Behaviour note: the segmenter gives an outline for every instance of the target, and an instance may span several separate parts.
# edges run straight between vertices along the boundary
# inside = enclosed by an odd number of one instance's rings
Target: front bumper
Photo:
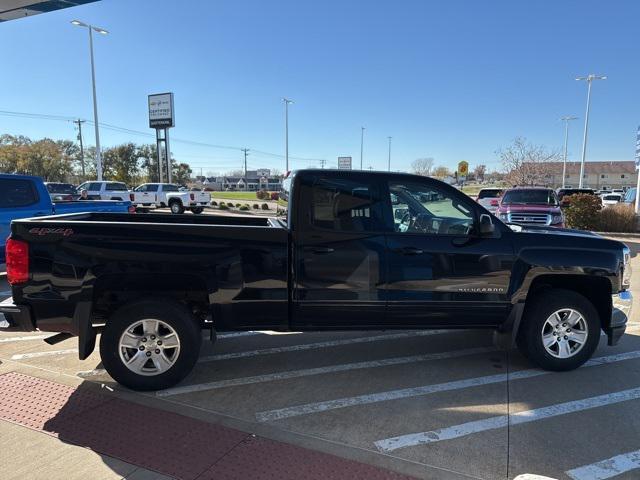
[[[0,303],[0,328],[4,328],[17,327],[18,330],[23,331],[32,331],[36,330],[29,306],[19,305],[15,305],[11,297]]]
[[[612,311],[609,326],[605,331],[608,338],[608,346],[616,345],[626,329],[627,322],[629,321],[631,315],[633,298],[631,293],[628,291],[623,291],[612,295]]]

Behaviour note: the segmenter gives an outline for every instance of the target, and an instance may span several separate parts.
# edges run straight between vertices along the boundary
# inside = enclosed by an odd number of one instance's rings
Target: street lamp
[[[388,136],[388,170],[390,173],[391,169],[391,141],[392,137],[390,136]]]
[[[578,77],[574,80],[580,81],[583,80],[587,82],[588,86],[586,112],[585,117],[584,130],[582,151],[581,162],[580,175],[579,188],[583,188],[583,182],[585,165],[588,128],[590,105],[591,85],[594,80],[605,80],[608,78],[605,76],[601,76],[593,74],[588,75],[583,77]]]
[[[289,145],[288,136],[288,108],[289,104],[294,103],[292,100],[283,97],[282,100],[285,105],[285,151],[286,167],[285,172],[289,172],[289,158],[288,149]]]
[[[363,168],[363,143],[365,127],[361,127],[361,139],[360,166],[361,171]]]
[[[96,89],[95,74],[92,31],[95,31],[103,35],[108,34],[108,31],[100,27],[93,26],[77,20],[74,20],[70,22],[76,26],[87,28],[89,35],[90,57],[92,79],[93,101],[95,131],[96,147],[96,160],[97,180],[102,182],[102,164],[100,143],[99,134],[98,115],[97,104]]]
[[[562,181],[562,188],[566,188],[566,167],[567,157],[568,137],[569,121],[577,119],[579,117],[569,116],[565,116],[560,119],[565,122],[565,127],[564,150],[563,162]]]

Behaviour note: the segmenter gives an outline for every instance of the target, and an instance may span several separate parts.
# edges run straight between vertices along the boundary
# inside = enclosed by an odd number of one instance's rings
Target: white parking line
[[[213,355],[201,357],[197,362],[204,362],[233,359],[250,357],[254,356],[305,350],[316,349],[345,345],[380,341],[414,337],[420,337],[445,333],[451,330],[426,330],[418,331],[406,332],[368,337],[361,337],[306,344],[302,344],[282,347],[277,347],[247,351],[224,354]]]
[[[349,407],[359,405],[364,405],[437,393],[498,383],[507,381],[507,373],[478,377],[442,383],[362,395],[306,404],[256,413],[256,419],[261,422],[274,421],[287,418]],[[582,368],[640,358],[640,350],[594,358],[585,363]],[[536,377],[553,373],[553,372],[536,369],[529,369],[512,372],[509,376],[510,381]]]
[[[173,388],[156,392],[156,396],[162,397],[194,392],[217,389],[226,387],[252,384],[331,373],[360,369],[372,368],[452,358],[495,351],[494,347],[478,347],[474,348],[426,354],[369,361],[326,366],[322,367],[287,371],[254,376],[237,378]]]
[[[490,430],[506,427],[509,423],[513,426],[600,407],[640,398],[640,388],[625,390],[587,398],[514,413],[509,416],[503,415],[465,423],[431,431],[408,434],[375,441],[375,447],[384,452],[390,452],[403,448],[439,442]]]
[[[587,465],[565,472],[568,476],[574,480],[605,480],[622,474],[635,469],[640,469],[640,450],[635,451],[619,455],[598,462],[593,464]]]
[[[0,343],[8,343],[22,341],[41,340],[47,338],[53,334],[47,334],[45,335],[40,335],[24,336],[16,337],[0,338]]]
[[[42,357],[51,356],[63,355],[73,353],[77,353],[79,349],[70,349],[54,351],[37,352],[20,354],[16,354],[11,357],[11,360],[18,360],[36,358]]]

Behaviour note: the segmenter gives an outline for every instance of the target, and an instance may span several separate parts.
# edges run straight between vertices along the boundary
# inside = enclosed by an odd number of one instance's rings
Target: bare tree
[[[415,175],[429,176],[433,167],[434,159],[430,157],[424,158],[419,158],[413,161],[411,165],[412,173],[417,174]]]
[[[475,166],[473,173],[476,180],[477,181],[483,181],[485,177],[486,171],[486,165],[482,164]]]
[[[433,176],[440,179],[446,178],[447,176],[451,176],[452,174],[451,170],[448,167],[444,166],[437,166],[433,171]]]
[[[508,183],[516,185],[530,185],[543,184],[547,182],[547,177],[553,169],[550,163],[561,160],[561,155],[556,151],[548,150],[544,145],[535,145],[527,141],[526,138],[516,137],[512,144],[496,152],[502,163],[506,175],[505,179]]]

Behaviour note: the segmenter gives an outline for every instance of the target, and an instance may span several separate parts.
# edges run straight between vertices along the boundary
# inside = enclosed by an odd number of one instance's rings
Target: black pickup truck
[[[299,330],[491,328],[516,345],[532,362],[548,370],[568,370],[578,367],[594,353],[602,330],[613,346],[624,332],[631,309],[629,251],[624,244],[586,232],[562,229],[506,225],[454,187],[433,179],[405,174],[301,169],[286,180],[282,198],[288,201],[287,220],[250,217],[98,213],[73,214],[13,221],[7,247],[7,272],[14,296],[0,306],[10,325],[27,330],[62,332],[50,341],[78,335],[81,360],[92,353],[98,332],[103,365],[115,380],[135,390],[169,388],[187,375],[198,358],[203,328],[216,332],[231,330]]]

